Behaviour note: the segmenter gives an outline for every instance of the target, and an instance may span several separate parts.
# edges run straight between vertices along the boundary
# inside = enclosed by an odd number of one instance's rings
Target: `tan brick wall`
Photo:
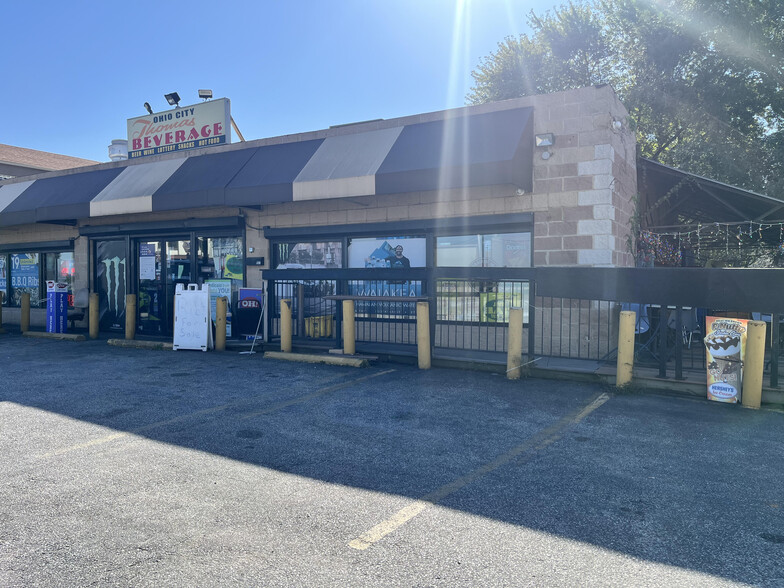
[[[534,155],[534,210],[536,214],[535,249],[535,263],[539,265],[624,266],[633,265],[627,246],[629,221],[633,212],[633,197],[636,192],[636,139],[626,123],[627,112],[609,86],[585,88],[531,99],[535,110],[535,133],[553,133],[556,138],[551,148],[536,148]],[[549,155],[548,159],[541,158],[545,150]],[[546,201],[536,197],[546,194]]]

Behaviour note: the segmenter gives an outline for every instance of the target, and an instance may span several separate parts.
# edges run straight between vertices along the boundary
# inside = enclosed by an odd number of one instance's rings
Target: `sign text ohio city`
[[[230,131],[230,101],[225,98],[215,100],[131,119],[127,120],[128,136],[128,155],[129,159],[196,148],[218,145],[231,142]]]

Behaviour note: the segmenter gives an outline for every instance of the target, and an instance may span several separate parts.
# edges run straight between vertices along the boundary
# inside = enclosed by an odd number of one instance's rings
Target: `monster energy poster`
[[[100,305],[100,326],[102,330],[124,330],[125,326],[126,266],[127,268],[125,241],[99,241],[96,245],[96,258],[97,278],[96,289],[99,295]]]

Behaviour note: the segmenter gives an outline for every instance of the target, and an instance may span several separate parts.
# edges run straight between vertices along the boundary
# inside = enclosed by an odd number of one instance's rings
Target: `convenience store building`
[[[386,120],[380,120],[293,135],[162,154],[0,181],[0,290],[5,294],[4,322],[18,323],[21,294],[28,291],[33,301],[32,326],[44,325],[44,282],[51,279],[66,280],[72,294],[84,289],[99,293],[102,331],[120,330],[124,326],[125,294],[136,293],[139,334],[171,337],[173,296],[177,283],[209,282],[230,295],[235,316],[241,288],[269,288],[267,338],[275,338],[278,298],[299,297],[301,319],[340,312],[320,299],[329,294],[385,294],[435,297],[431,311],[436,322],[451,323],[503,322],[507,306],[519,305],[527,295],[525,269],[540,266],[626,267],[634,264],[627,243],[637,186],[635,138],[626,121],[627,112],[608,85]],[[408,311],[371,305],[364,309],[368,315],[404,317]],[[382,343],[407,343],[382,329],[374,336]],[[407,263],[393,262],[400,247]]]

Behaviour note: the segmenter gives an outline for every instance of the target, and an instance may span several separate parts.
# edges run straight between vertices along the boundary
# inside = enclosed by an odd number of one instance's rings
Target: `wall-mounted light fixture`
[[[145,102],[143,106],[147,111],[149,114],[153,114],[153,111],[149,103],[147,102]]]
[[[554,133],[544,133],[542,134],[535,134],[535,147],[549,147],[554,145]]]
[[[213,94],[212,90],[208,89],[200,89],[199,91],[198,89],[198,94],[199,98],[206,100],[212,99],[213,95]]]
[[[180,98],[177,92],[174,92],[167,94],[164,96],[168,103],[173,106],[177,107],[179,105],[180,99]]]

